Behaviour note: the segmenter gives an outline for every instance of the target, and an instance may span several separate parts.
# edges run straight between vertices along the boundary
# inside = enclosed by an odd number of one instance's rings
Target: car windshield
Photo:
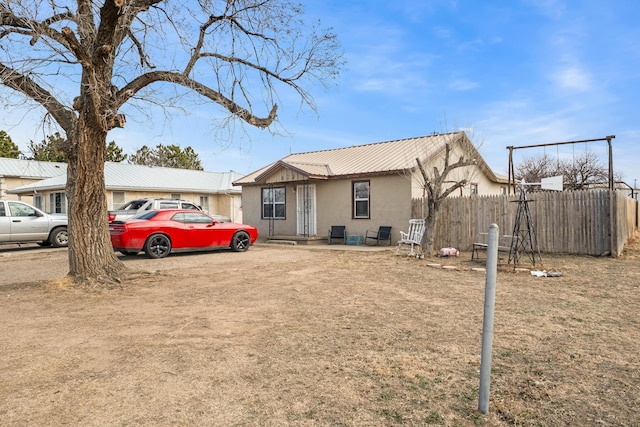
[[[147,204],[147,200],[135,200],[127,203],[121,206],[118,210],[137,210],[141,208],[146,202]]]
[[[158,214],[160,212],[153,210],[155,211],[146,211],[142,213],[136,215],[131,218],[132,219],[141,219],[148,220],[152,218]]]

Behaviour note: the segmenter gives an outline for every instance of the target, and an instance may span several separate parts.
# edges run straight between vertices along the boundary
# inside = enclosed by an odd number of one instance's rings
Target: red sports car
[[[220,248],[230,248],[234,251],[241,252],[248,250],[250,245],[256,241],[258,234],[256,227],[247,225],[229,222],[219,222],[205,213],[193,210],[172,209],[168,210],[151,210],[138,215],[126,221],[115,221],[109,224],[112,246],[124,255],[134,255],[143,250],[150,258],[163,258],[173,252],[193,251]]]

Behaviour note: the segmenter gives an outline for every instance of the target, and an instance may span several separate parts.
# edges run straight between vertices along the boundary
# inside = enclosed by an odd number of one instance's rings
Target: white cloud
[[[451,28],[442,26],[434,26],[432,30],[434,34],[437,39],[446,40],[451,40],[453,35],[453,31]]]
[[[578,66],[571,66],[558,70],[552,76],[552,78],[561,89],[575,91],[586,92],[591,90],[593,85],[593,80],[590,74],[584,69]]]
[[[535,9],[537,9],[540,14],[554,20],[559,19],[564,15],[567,9],[564,0],[524,0],[524,3],[527,4]]]
[[[457,91],[467,91],[475,88],[478,87],[478,83],[476,82],[465,79],[457,79],[453,81],[448,85],[450,89]]]

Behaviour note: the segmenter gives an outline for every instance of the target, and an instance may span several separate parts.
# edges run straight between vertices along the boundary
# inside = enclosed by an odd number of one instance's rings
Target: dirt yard
[[[469,252],[453,259],[417,259],[394,255],[394,250],[364,251],[257,245],[245,253],[218,252],[171,256],[157,261],[142,256],[122,260],[130,267],[154,273],[118,289],[93,291],[75,289],[56,280],[66,275],[66,250],[0,247],[0,373],[0,418],[2,426],[136,426],[401,426],[450,425],[513,426],[638,425],[640,421],[640,246],[637,239],[619,259],[543,255],[544,268],[562,271],[562,277],[535,277],[503,265],[498,274],[490,404],[487,416],[477,411],[485,275],[470,268],[484,265],[470,262]],[[427,265],[433,263],[454,267],[448,270]]]

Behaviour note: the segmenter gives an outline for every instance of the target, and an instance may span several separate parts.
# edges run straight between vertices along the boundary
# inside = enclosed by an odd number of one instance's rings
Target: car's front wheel
[[[171,248],[171,242],[167,235],[161,234],[154,234],[147,238],[144,248],[146,255],[152,258],[163,258],[170,254]]]
[[[66,227],[61,227],[54,230],[49,237],[49,241],[51,245],[57,248],[64,247],[68,247],[68,232]]]
[[[232,238],[231,245],[231,249],[236,252],[243,252],[248,250],[250,245],[250,238],[249,234],[245,231],[237,231]]]

